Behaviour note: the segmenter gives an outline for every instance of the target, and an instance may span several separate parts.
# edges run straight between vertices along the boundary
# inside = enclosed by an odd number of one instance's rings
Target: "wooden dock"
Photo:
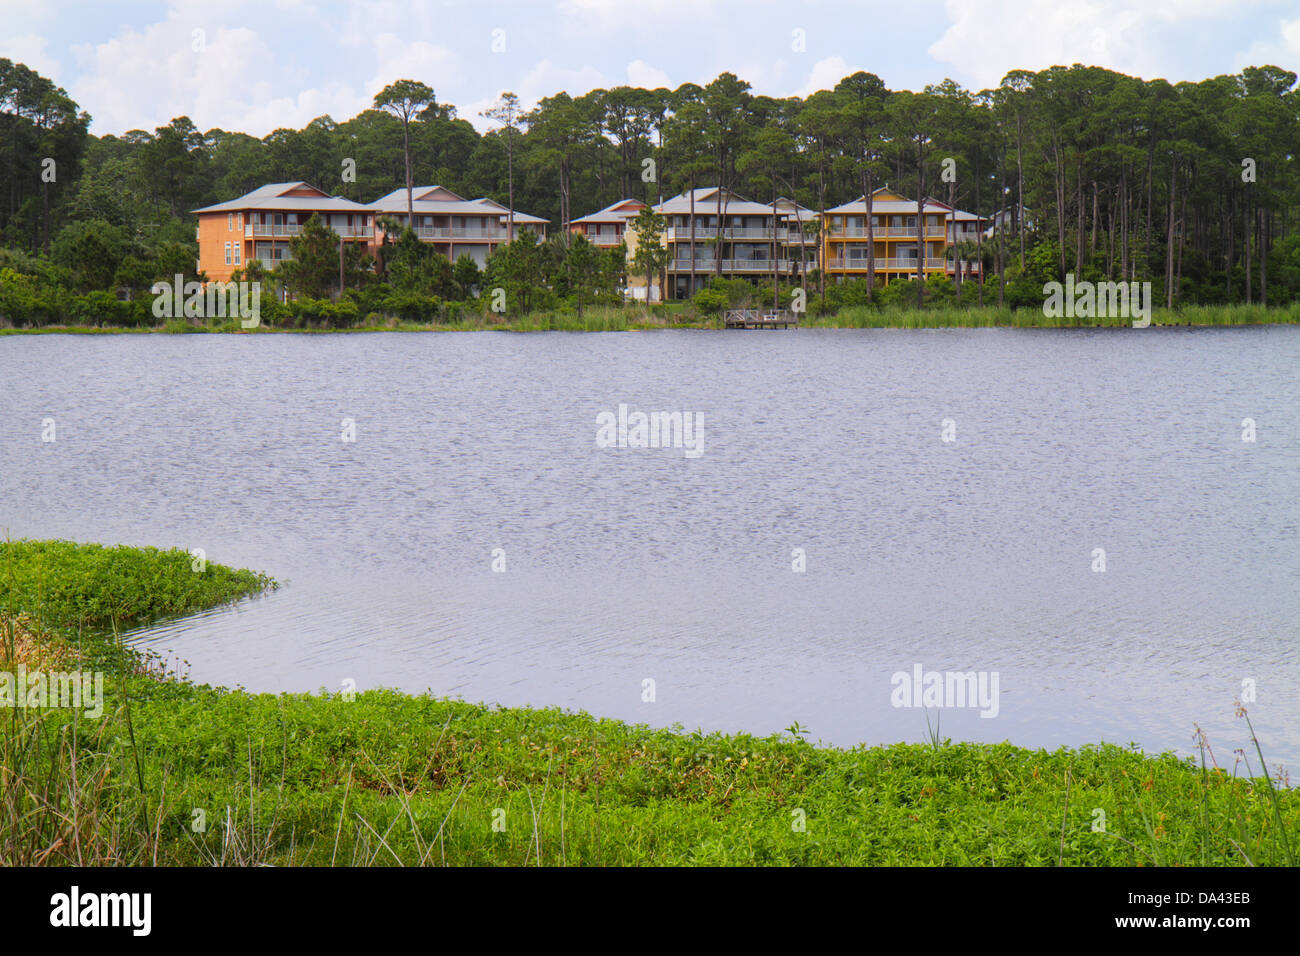
[[[796,314],[788,310],[733,309],[726,312],[724,316],[724,327],[730,329],[798,328],[798,318]]]

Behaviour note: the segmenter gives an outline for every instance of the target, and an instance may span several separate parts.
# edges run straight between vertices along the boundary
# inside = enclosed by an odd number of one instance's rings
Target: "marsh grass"
[[[204,323],[174,319],[154,328],[50,326],[28,329],[0,328],[0,334],[190,334],[194,333],[303,334],[327,334],[355,332],[502,331],[528,332],[549,331],[599,332],[662,329],[722,329],[719,315],[698,310],[691,303],[676,301],[648,306],[643,303],[587,307],[580,318],[573,309],[506,315],[469,311],[447,322],[421,322],[391,318],[381,322],[363,322],[350,328],[295,328],[264,325],[246,331],[238,321],[222,319]],[[933,305],[920,309],[897,306],[844,306],[833,314],[800,316],[800,325],[807,328],[886,328],[909,329],[952,328],[1039,328],[1132,327],[1132,318],[1075,318],[1043,316],[1041,309],[988,306]],[[1152,309],[1152,326],[1238,326],[1300,323],[1300,302],[1284,306],[1234,305],[1197,305]]]
[[[97,722],[67,711],[11,709],[0,720],[0,864],[319,865],[603,865],[676,864],[997,865],[1291,865],[1300,807],[1296,792],[1269,780],[1252,726],[1245,724],[1266,776],[1254,777],[1243,749],[1231,775],[1209,763],[1106,745],[1049,751],[941,740],[936,723],[927,743],[839,749],[812,745],[799,724],[770,737],[661,730],[552,709],[498,708],[379,689],[355,695],[261,694],[198,686],[162,674],[114,637],[119,612],[135,619],[234,598],[270,579],[208,564],[215,588],[197,583],[189,566],[164,553],[29,542],[6,546],[2,597],[7,635],[20,618],[36,640],[109,668],[105,717]],[[1107,830],[1092,832],[1093,808],[1105,809]],[[109,585],[125,590],[111,601],[96,590]],[[807,829],[792,826],[793,812],[802,811]]]
[[[1077,318],[1044,316],[1039,309],[999,307],[990,305],[982,308],[946,306],[922,309],[892,307],[846,306],[833,315],[801,318],[801,326],[818,328],[888,328],[911,329],[934,328],[987,328],[998,327],[1021,328],[1132,328],[1133,318],[1101,317]],[[1232,306],[1192,306],[1170,310],[1154,308],[1151,317],[1151,326],[1235,326],[1265,324],[1284,324],[1300,322],[1300,305],[1264,308],[1259,306],[1236,305]]]

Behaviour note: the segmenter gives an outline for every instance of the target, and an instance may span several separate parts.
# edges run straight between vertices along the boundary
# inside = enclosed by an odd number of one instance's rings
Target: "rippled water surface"
[[[834,744],[925,739],[925,711],[891,706],[891,674],[914,669],[998,672],[999,714],[943,710],[943,736],[1056,747],[1103,740],[1187,751],[1196,721],[1207,729],[1221,762],[1248,741],[1232,707],[1246,677],[1257,683],[1251,715],[1271,758],[1300,763],[1300,328],[1224,329],[392,334],[204,336],[20,336],[0,338],[0,527],[17,536],[203,548],[210,560],[267,571],[286,585],[270,596],[136,633],[135,640],[190,661],[192,678],[262,691],[385,686],[508,704],[557,705],[652,724],[770,733],[797,722]],[[705,451],[597,448],[595,416],[620,405],[700,414]],[[57,441],[41,443],[42,419],[56,419]],[[343,418],[356,421],[356,442],[340,441]],[[1242,442],[1243,418],[1256,422],[1257,442]],[[791,571],[794,548],[806,554],[806,572]],[[493,573],[493,549],[503,549],[506,572]],[[1106,572],[1093,572],[1095,548],[1105,549]],[[956,441],[941,441],[942,420],[954,422]]]

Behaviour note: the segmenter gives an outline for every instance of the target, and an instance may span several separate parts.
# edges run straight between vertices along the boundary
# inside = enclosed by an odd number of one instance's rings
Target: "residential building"
[[[466,254],[482,267],[491,251],[525,231],[531,231],[543,240],[546,234],[547,220],[514,210],[514,236],[509,235],[509,208],[487,198],[467,200],[444,187],[435,185],[414,187],[411,198],[414,221],[410,224],[420,239],[430,243],[452,262]],[[401,187],[369,204],[367,208],[377,216],[395,220],[400,224],[398,232],[407,225],[408,200],[406,187]],[[382,224],[375,241],[383,241]]]
[[[801,275],[817,265],[816,239],[805,227],[816,218],[815,213],[783,197],[770,204],[752,202],[722,187],[701,187],[666,200],[654,208],[667,220],[663,241],[671,252],[665,275],[665,289],[668,299],[687,299],[716,276],[724,278],[744,278],[756,284],[777,277],[785,284],[799,284]],[[630,293],[637,298],[645,298],[645,276],[636,277],[629,268]],[[635,253],[634,242],[629,242],[629,257]],[[653,302],[657,290],[651,289],[650,296]]]
[[[603,247],[615,246],[624,241],[627,225],[647,205],[642,200],[627,198],[588,215],[573,220],[570,225],[570,233],[583,235],[596,246]]]
[[[986,241],[993,238],[998,231],[1011,234],[1016,232],[1018,211],[1014,205],[999,210],[984,221],[988,224],[984,234]],[[1033,232],[1035,228],[1029,209],[1022,207],[1024,215],[1021,225],[1025,232]]]
[[[962,277],[977,277],[983,267],[975,254],[976,248],[980,243],[980,234],[990,220],[973,213],[958,209],[948,204],[933,199],[928,202],[944,207],[947,211],[947,219],[945,225],[945,237],[948,275],[955,275],[958,265],[958,252],[962,258],[961,269]]]
[[[363,205],[340,197],[333,197],[304,181],[265,185],[236,199],[195,210],[199,220],[196,235],[199,245],[198,269],[211,281],[228,282],[234,273],[256,258],[268,270],[290,257],[289,239],[298,235],[312,215],[317,215],[345,241],[371,244],[374,236],[373,212]]]
[[[915,278],[919,257],[925,258],[921,267],[926,275],[946,274],[947,222],[950,207],[930,200],[924,204],[924,236],[918,233],[918,204],[885,187],[873,191],[871,203],[872,238],[868,243],[867,214],[865,196],[826,211],[822,229],[823,259],[827,278],[840,282],[845,278],[866,278],[870,249],[874,245],[874,270],[878,281],[885,285],[894,278]]]

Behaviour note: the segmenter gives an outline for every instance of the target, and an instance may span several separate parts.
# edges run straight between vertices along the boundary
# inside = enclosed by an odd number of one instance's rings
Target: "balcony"
[[[875,261],[875,270],[880,271],[915,271],[918,263],[916,259],[878,257]],[[845,258],[830,258],[827,263],[827,270],[853,270],[866,271],[868,267],[868,261],[865,257],[859,258]],[[947,268],[947,260],[940,258],[930,258],[925,261],[924,269],[929,270],[942,270]]]
[[[721,260],[721,273],[771,274],[775,270],[787,274],[797,267],[797,261],[791,260],[752,259],[754,260]],[[695,259],[695,271],[699,274],[708,274],[716,271],[718,260],[708,259]],[[669,261],[667,272],[691,272],[691,259]]]
[[[738,240],[765,240],[770,242],[773,237],[772,227],[722,227],[722,238]],[[666,231],[668,241],[691,241],[691,227],[669,226]],[[696,241],[712,239],[719,237],[718,227],[695,226],[694,237]],[[777,241],[784,241],[787,230],[778,226],[775,237]]]
[[[916,227],[884,226],[875,226],[873,233],[873,238],[915,238],[918,231]],[[826,235],[831,238],[867,238],[867,230],[865,226],[859,227],[843,226],[837,229],[833,228],[827,231]],[[946,230],[942,225],[931,225],[926,228],[926,237],[938,239],[944,238]]]
[[[245,225],[244,236],[249,237],[294,237],[301,234],[304,224],[292,223],[275,224],[250,223]],[[374,226],[330,226],[332,230],[342,238],[371,238],[374,234]]]
[[[603,233],[605,234],[588,234],[584,237],[592,244],[599,247],[611,247],[616,246],[623,241],[623,237],[619,234]]]
[[[508,229],[503,228],[481,227],[476,226],[464,227],[427,226],[421,225],[412,227],[419,238],[424,239],[453,240],[458,239],[506,242]],[[517,224],[515,228],[516,235],[520,232],[521,227]]]

